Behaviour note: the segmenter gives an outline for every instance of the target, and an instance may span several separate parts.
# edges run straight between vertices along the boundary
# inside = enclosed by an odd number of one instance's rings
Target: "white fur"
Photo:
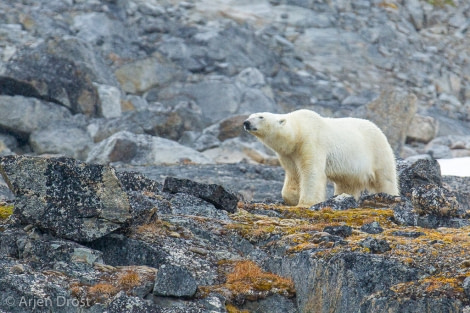
[[[300,110],[285,114],[261,113],[252,114],[246,121],[251,128],[246,129],[278,154],[281,165],[285,170],[285,179],[282,191],[282,197],[287,204],[307,207],[325,200],[327,178],[335,183],[335,194],[349,193],[358,199],[362,190],[367,190],[372,193],[383,192],[393,195],[399,195],[397,182],[396,165],[393,152],[385,136],[377,126],[368,120],[353,118],[325,118],[310,110]]]

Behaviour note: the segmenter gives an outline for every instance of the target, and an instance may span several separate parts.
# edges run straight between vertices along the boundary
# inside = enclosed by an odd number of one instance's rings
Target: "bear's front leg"
[[[294,206],[298,204],[299,200],[299,194],[300,190],[298,173],[297,166],[294,159],[289,156],[281,155],[277,155],[279,156],[279,160],[285,172],[285,176],[284,183],[282,190],[282,197],[285,203],[290,206]]]
[[[299,182],[297,177],[290,174],[286,171],[285,176],[284,184],[282,190],[282,197],[285,203],[290,206],[294,206],[298,204],[299,200]]]
[[[309,207],[320,202],[325,201],[327,178],[324,169],[307,168],[308,167],[303,169],[300,178],[300,193],[299,202],[296,206],[303,207]]]

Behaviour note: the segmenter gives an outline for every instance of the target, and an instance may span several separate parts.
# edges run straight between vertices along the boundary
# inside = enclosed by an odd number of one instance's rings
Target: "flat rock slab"
[[[22,223],[31,224],[58,237],[81,242],[87,242],[92,241],[120,228],[131,218],[128,196],[122,189],[114,170],[108,166],[88,164],[69,158],[45,158],[25,156],[7,156],[0,159],[0,172],[8,186],[16,196],[14,213]]]
[[[221,209],[232,213],[236,212],[238,200],[237,196],[229,192],[221,186],[216,184],[204,184],[187,179],[183,179],[172,177],[167,177],[164,182],[163,191],[173,193],[184,193],[189,194],[204,200],[214,205],[217,209]]]

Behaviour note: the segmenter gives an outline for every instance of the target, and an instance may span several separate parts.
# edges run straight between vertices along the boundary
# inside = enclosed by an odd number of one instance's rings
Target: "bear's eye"
[[[260,119],[264,119],[264,117],[262,116],[257,117]]]

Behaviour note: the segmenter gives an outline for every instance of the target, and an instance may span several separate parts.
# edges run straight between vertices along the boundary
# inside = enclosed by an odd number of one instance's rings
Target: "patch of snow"
[[[441,175],[454,176],[465,176],[470,177],[470,157],[462,157],[464,158],[442,159],[438,159],[437,161],[439,162],[441,169]]]

